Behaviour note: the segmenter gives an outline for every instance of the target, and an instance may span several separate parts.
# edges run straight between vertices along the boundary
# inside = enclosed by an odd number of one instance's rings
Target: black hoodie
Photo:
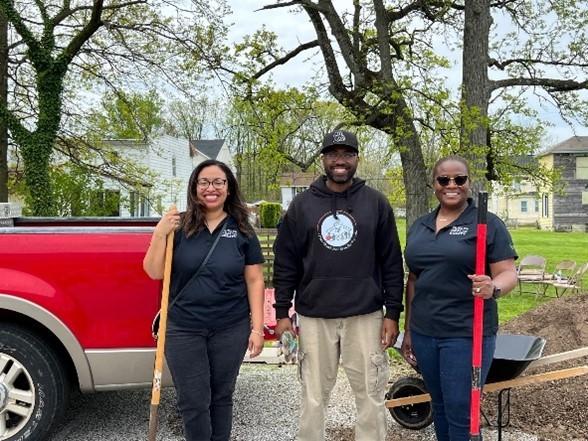
[[[323,318],[340,318],[371,313],[386,306],[386,317],[397,320],[402,309],[403,277],[402,256],[393,212],[386,198],[379,192],[365,185],[365,181],[356,178],[349,189],[340,193],[329,190],[326,185],[326,176],[315,181],[308,190],[298,195],[292,202],[280,226],[274,246],[274,283],[276,298],[275,308],[278,319],[287,317],[295,291],[295,310],[303,316]]]

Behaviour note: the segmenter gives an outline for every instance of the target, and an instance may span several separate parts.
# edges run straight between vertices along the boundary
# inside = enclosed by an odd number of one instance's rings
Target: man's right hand
[[[289,318],[283,318],[278,320],[274,331],[278,340],[280,340],[283,333],[287,331],[289,331],[294,334],[296,334],[293,328],[291,319]]]

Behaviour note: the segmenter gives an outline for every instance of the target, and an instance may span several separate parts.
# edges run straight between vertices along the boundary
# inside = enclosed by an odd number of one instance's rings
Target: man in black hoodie
[[[288,312],[295,294],[295,308],[300,320],[300,336],[299,369],[302,386],[302,406],[297,441],[324,441],[324,419],[331,390],[335,383],[340,359],[354,393],[358,414],[355,432],[355,441],[384,441],[386,434],[385,390],[389,374],[389,362],[386,349],[395,343],[398,333],[398,318],[402,310],[403,270],[401,251],[393,212],[384,195],[366,185],[364,181],[354,177],[358,163],[358,144],[355,135],[346,131],[338,130],[325,135],[321,152],[325,174],[292,201],[279,229],[275,244],[274,282],[276,297],[277,336],[293,329]]]

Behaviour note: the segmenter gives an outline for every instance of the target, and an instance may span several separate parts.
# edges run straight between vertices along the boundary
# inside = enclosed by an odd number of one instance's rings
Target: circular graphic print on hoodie
[[[331,212],[327,213],[319,220],[317,228],[319,237],[323,245],[330,250],[339,251],[345,250],[351,246],[355,240],[357,235],[356,221],[350,214],[344,211],[338,210],[335,215]]]

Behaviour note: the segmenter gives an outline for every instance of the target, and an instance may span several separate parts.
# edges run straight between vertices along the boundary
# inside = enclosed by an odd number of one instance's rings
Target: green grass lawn
[[[545,231],[528,228],[510,229],[510,231],[519,259],[530,254],[539,255],[545,257],[547,261],[547,270],[552,271],[557,263],[563,260],[574,260],[579,265],[588,262],[588,233],[573,233]],[[524,294],[519,294],[518,287],[511,293],[499,300],[499,308],[500,322],[503,323],[548,300],[550,297],[535,295],[535,288],[531,285],[523,285]],[[402,246],[404,249],[406,224],[404,219],[398,219],[398,230]],[[584,279],[584,286],[588,286],[588,274]],[[552,288],[547,291],[548,296],[554,296]]]

